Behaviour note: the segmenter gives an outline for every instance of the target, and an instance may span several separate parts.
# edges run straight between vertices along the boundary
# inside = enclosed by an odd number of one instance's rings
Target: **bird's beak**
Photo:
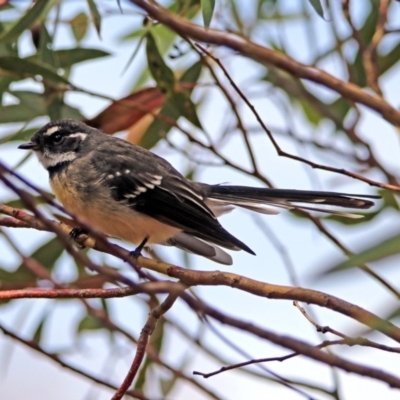
[[[31,150],[38,150],[39,148],[38,144],[32,143],[34,142],[26,142],[28,143],[24,143],[19,146],[18,145],[18,149]]]

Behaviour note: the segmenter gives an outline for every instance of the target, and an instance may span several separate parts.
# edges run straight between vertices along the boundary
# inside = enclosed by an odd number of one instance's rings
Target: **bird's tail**
[[[381,196],[352,194],[318,191],[294,190],[249,187],[245,186],[216,185],[212,185],[208,187],[208,199],[207,203],[216,214],[220,215],[226,212],[230,211],[229,206],[233,205],[254,211],[266,214],[275,214],[279,213],[279,208],[288,209],[299,209],[322,212],[349,218],[360,218],[364,216],[362,215],[318,206],[328,206],[341,207],[362,210],[367,209],[373,206],[374,202],[368,199],[379,199]],[[311,204],[316,206],[306,206],[303,204]]]

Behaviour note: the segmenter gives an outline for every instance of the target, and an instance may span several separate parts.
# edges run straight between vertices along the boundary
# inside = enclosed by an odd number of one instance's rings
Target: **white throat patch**
[[[53,167],[61,163],[69,161],[73,161],[77,156],[76,152],[72,151],[64,153],[54,153],[50,152],[46,149],[42,152],[37,151],[35,152],[38,158],[40,163],[42,164],[44,168],[49,169],[47,168]]]

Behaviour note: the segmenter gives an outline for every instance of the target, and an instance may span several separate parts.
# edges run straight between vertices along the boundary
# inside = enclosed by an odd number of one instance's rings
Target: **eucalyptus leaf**
[[[38,0],[33,3],[32,7],[28,9],[26,13],[13,25],[9,29],[5,31],[0,34],[0,43],[4,43],[11,42],[17,39],[23,31],[29,28],[37,20],[43,15],[45,14],[47,7],[52,4],[47,0]]]
[[[86,315],[80,322],[77,327],[77,333],[81,333],[82,331],[89,330],[95,330],[104,329],[106,328],[102,320],[92,315]]]
[[[32,253],[30,257],[36,260],[49,271],[53,269],[56,262],[63,252],[64,251],[64,247],[60,241],[55,237],[41,246],[36,250]],[[18,267],[22,269],[23,263]]]
[[[94,0],[87,0],[87,2],[92,20],[97,32],[99,37],[101,37],[101,16],[95,3]]]
[[[10,56],[0,57],[0,68],[4,70],[8,71],[12,74],[17,74],[24,78],[33,77],[39,75],[43,77],[43,79],[56,83],[69,84],[68,80],[58,74],[56,70],[51,68],[51,67],[36,60],[30,59],[23,59],[16,57]]]
[[[324,11],[320,0],[308,0],[311,5],[313,8],[321,18],[324,18]]]
[[[359,253],[352,256],[347,260],[328,269],[324,274],[329,274],[338,272],[354,267],[364,265],[364,264],[383,259],[400,253],[400,234],[396,234],[390,238],[383,241],[381,241],[377,244]]]
[[[71,28],[73,35],[75,39],[78,43],[84,38],[87,32],[89,24],[89,20],[86,14],[82,12],[80,12],[74,17],[70,20],[69,24]]]
[[[35,110],[30,108],[29,106],[19,104],[17,105],[0,106],[0,123],[10,123],[25,122],[33,119],[41,115],[41,113],[39,113]]]
[[[211,21],[215,6],[215,0],[201,0],[201,6],[204,24],[207,27],[209,27]]]
[[[168,67],[158,49],[155,39],[151,32],[149,32],[146,37],[146,49],[148,64],[149,69],[152,76],[156,82],[161,92],[166,93],[171,93],[174,91],[175,79],[173,71]]]
[[[78,47],[74,48],[54,51],[58,58],[59,62],[59,66],[62,68],[68,68],[78,63],[99,58],[110,56],[110,53],[99,49]]]

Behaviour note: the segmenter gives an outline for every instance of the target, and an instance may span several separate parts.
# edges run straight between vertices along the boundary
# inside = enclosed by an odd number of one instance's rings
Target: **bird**
[[[18,149],[31,150],[37,155],[39,161],[48,172],[50,185],[56,197],[66,210],[85,224],[111,237],[121,239],[136,245],[140,252],[145,245],[159,244],[176,247],[188,252],[205,257],[220,264],[232,265],[232,256],[224,250],[240,250],[255,255],[252,249],[230,233],[220,224],[218,217],[238,207],[264,214],[277,214],[280,209],[298,209],[325,212],[349,218],[357,218],[363,215],[330,209],[322,209],[319,205],[350,208],[358,210],[368,209],[374,205],[373,200],[381,197],[373,195],[359,195],[333,192],[255,187],[221,184],[209,184],[188,180],[171,165],[168,161],[148,150],[117,137],[110,136],[80,121],[68,119],[51,121],[34,134],[29,142],[19,145]]]

